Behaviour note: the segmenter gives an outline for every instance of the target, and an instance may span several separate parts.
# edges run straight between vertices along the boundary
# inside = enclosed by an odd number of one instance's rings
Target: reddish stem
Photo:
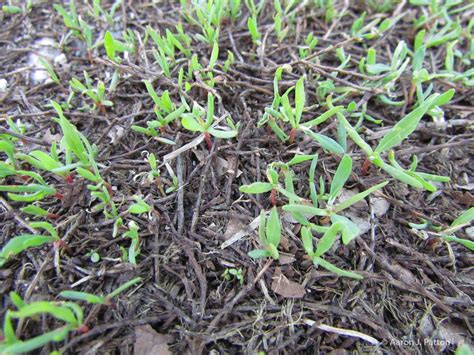
[[[59,192],[56,192],[55,197],[60,200],[62,200],[64,197],[64,195]]]
[[[295,136],[296,132],[295,128],[293,128],[290,130],[289,139],[289,143],[292,144],[294,143]]]
[[[361,170],[361,174],[363,175],[367,175],[371,164],[369,163],[371,163],[369,159],[367,158],[364,162]]]
[[[66,176],[65,179],[68,184],[72,184],[74,181],[74,179],[73,174],[70,174]]]
[[[274,189],[272,189],[271,192],[270,198],[272,206],[276,206],[277,191]]]
[[[212,148],[212,142],[210,134],[208,132],[204,132],[204,138],[207,144],[207,145],[209,152]]]
[[[48,213],[46,217],[49,219],[56,219],[60,217],[60,215],[52,213]]]

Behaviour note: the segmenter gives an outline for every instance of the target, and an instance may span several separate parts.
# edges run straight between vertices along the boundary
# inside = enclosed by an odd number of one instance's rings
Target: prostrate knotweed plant
[[[159,136],[160,134],[165,132],[167,127],[172,125],[174,121],[175,121],[182,117],[185,112],[190,110],[185,101],[178,108],[172,101],[168,90],[164,91],[161,96],[156,93],[151,82],[145,79],[144,83],[148,92],[154,103],[154,109],[157,119],[153,120],[147,121],[147,128],[135,125],[131,126],[132,130],[151,136],[161,143],[174,145],[176,143],[169,139]]]
[[[338,213],[362,200],[374,192],[385,186],[389,182],[383,182],[344,200],[335,203],[352,171],[352,160],[349,155],[344,155],[335,173],[328,193],[325,192],[324,181],[320,177],[320,186],[318,194],[314,183],[317,160],[317,156],[296,156],[288,163],[272,163],[267,168],[267,175],[269,183],[258,182],[240,187],[241,192],[253,194],[258,193],[272,192],[271,202],[275,206],[276,202],[275,194],[276,190],[289,198],[289,203],[283,206],[283,210],[291,213],[294,219],[303,226],[301,232],[305,251],[316,266],[319,265],[339,275],[359,279],[363,278],[359,275],[339,268],[322,258],[323,254],[329,251],[336,242],[340,234],[343,244],[349,244],[359,233],[359,227],[348,218]],[[279,258],[278,247],[281,236],[281,225],[276,208],[273,207],[268,221],[266,221],[265,212],[262,211],[259,220],[259,232],[260,244],[266,249],[250,251],[249,255],[254,258],[266,257]],[[308,160],[312,160],[309,172],[309,195],[311,202],[297,196],[294,192],[293,172],[288,167]],[[318,225],[309,221],[315,216],[322,217],[331,222],[330,226]],[[285,189],[278,184],[279,175],[273,167],[279,166],[285,175]],[[323,234],[315,250],[313,250],[312,231]]]
[[[16,312],[10,309],[6,311],[4,320],[3,331],[4,339],[0,344],[0,353],[7,354],[26,353],[40,348],[51,342],[60,342],[66,339],[69,333],[76,331],[84,333],[88,332],[88,326],[84,323],[85,319],[83,310],[77,303],[60,301],[36,301],[27,303],[15,292],[10,292],[10,300],[17,309]],[[18,339],[15,333],[14,324],[15,318],[20,322],[28,319],[32,321],[38,320],[38,316],[45,317],[49,315],[53,317],[58,321],[64,322],[65,325],[35,337],[25,340]],[[78,301],[84,301],[90,304],[96,304],[108,306],[112,304],[112,299],[127,289],[141,281],[140,276],[125,283],[117,288],[106,296],[99,296],[89,293],[74,291],[62,291],[59,296]]]
[[[215,100],[213,95],[209,92],[208,97],[207,112],[200,106],[196,102],[193,106],[191,113],[186,113],[182,115],[181,123],[184,128],[192,132],[199,132],[203,134],[209,150],[212,148],[212,143],[211,136],[223,139],[230,139],[238,135],[239,124],[235,125],[230,117],[226,116],[226,121],[229,127],[218,126],[221,119],[215,119],[214,112],[215,107],[214,104]],[[206,119],[201,118],[206,114]]]
[[[264,115],[257,125],[261,126],[267,123],[279,138],[284,141],[288,140],[291,145],[294,141],[298,131],[310,137],[321,145],[327,151],[338,154],[342,154],[344,150],[339,143],[327,136],[313,131],[312,129],[329,119],[330,117],[343,110],[343,106],[332,107],[332,108],[318,117],[305,122],[301,122],[306,102],[305,96],[304,77],[300,78],[294,87],[289,88],[282,96],[278,91],[278,81],[281,79],[283,68],[281,67],[276,70],[274,81],[274,99],[271,107],[266,107]],[[287,135],[279,122],[284,124],[289,123],[291,129]],[[290,95],[294,90],[294,107],[290,102]]]
[[[424,114],[433,109],[448,103],[454,95],[454,90],[452,89],[442,94],[433,94],[429,97],[418,107],[408,114],[395,125],[383,138],[375,149],[372,149],[349,123],[342,112],[338,112],[336,116],[356,145],[358,145],[367,156],[368,161],[385,171],[393,177],[413,187],[430,191],[436,191],[436,187],[428,181],[437,181],[444,182],[449,181],[449,178],[415,171],[417,165],[415,160],[409,170],[404,169],[395,160],[394,153],[390,151],[393,147],[397,146],[413,132],[415,131]],[[386,163],[382,158],[382,154],[388,152],[388,157],[390,164]]]
[[[106,93],[107,89],[103,81],[98,80],[96,87],[94,87],[91,79],[85,70],[84,75],[85,84],[84,84],[76,78],[74,78],[69,82],[71,89],[84,95],[88,97],[93,100],[93,110],[98,109],[106,116],[106,107],[113,106],[113,102],[106,99]]]
[[[2,248],[0,252],[0,268],[6,263],[9,258],[19,254],[29,248],[38,247],[48,243],[56,242],[60,239],[56,230],[50,223],[46,222],[31,222],[29,225],[30,229],[34,230],[37,229],[43,229],[50,235],[30,234],[22,234],[18,236],[11,238]]]

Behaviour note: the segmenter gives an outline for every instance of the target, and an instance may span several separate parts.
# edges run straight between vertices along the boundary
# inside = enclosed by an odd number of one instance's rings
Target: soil
[[[408,224],[426,221],[445,228],[461,213],[473,205],[472,180],[474,165],[472,158],[473,89],[442,80],[434,80],[434,92],[442,92],[455,86],[456,98],[444,108],[446,124],[435,128],[427,116],[417,129],[395,152],[400,163],[408,167],[412,154],[417,154],[419,170],[451,177],[434,193],[416,190],[393,180],[377,196],[388,209],[379,211],[373,197],[351,210],[369,228],[350,245],[338,245],[325,258],[340,267],[360,272],[365,278],[361,281],[340,277],[314,266],[304,255],[297,225],[285,220],[280,261],[250,259],[247,252],[258,247],[258,235],[249,226],[262,209],[272,208],[269,194],[244,195],[238,186],[264,180],[267,163],[290,160],[297,151],[309,154],[319,153],[317,173],[329,184],[340,158],[322,150],[317,144],[297,134],[294,144],[283,143],[267,127],[255,128],[265,109],[273,100],[273,72],[279,64],[294,62],[292,73],[285,72],[282,90],[294,84],[301,74],[315,75],[314,68],[298,62],[297,44],[311,31],[319,38],[318,49],[345,41],[353,19],[364,7],[351,4],[350,15],[331,28],[324,21],[324,12],[314,7],[296,18],[296,31],[279,44],[271,29],[271,12],[258,18],[265,46],[259,53],[252,42],[244,20],[222,26],[219,43],[220,53],[216,74],[217,117],[227,112],[241,125],[237,139],[213,139],[210,151],[204,142],[167,161],[179,179],[179,190],[163,195],[157,184],[149,184],[137,174],[149,171],[145,151],[157,155],[163,186],[170,187],[172,178],[163,164],[164,157],[198,137],[176,124],[166,128],[162,135],[177,142],[173,147],[131,130],[131,126],[154,119],[153,104],[141,80],[150,79],[157,90],[169,90],[172,98],[179,98],[177,80],[167,79],[153,60],[150,43],[119,65],[109,62],[101,45],[89,57],[81,43],[71,38],[59,50],[66,55],[66,64],[54,66],[63,86],[52,83],[34,83],[28,57],[38,52],[38,40],[46,37],[63,44],[67,30],[49,1],[39,3],[26,15],[4,15],[0,32],[0,76],[8,81],[8,89],[0,95],[1,130],[6,129],[5,117],[20,121],[27,126],[23,141],[25,150],[40,149],[42,142],[52,142],[61,134],[48,101],[66,102],[71,77],[83,78],[83,71],[109,85],[114,69],[122,73],[116,89],[107,95],[114,105],[101,112],[82,109],[92,102],[77,94],[65,115],[97,148],[102,175],[113,189],[113,197],[127,221],[135,221],[140,228],[140,252],[135,265],[122,261],[122,248],[129,248],[130,238],[112,237],[113,222],[90,209],[94,205],[84,179],[76,175],[71,185],[48,173],[43,176],[64,194],[62,201],[51,197],[43,207],[60,217],[52,221],[67,245],[60,251],[59,264],[55,264],[53,247],[34,248],[15,257],[0,270],[1,318],[11,306],[8,293],[15,290],[26,300],[58,300],[59,292],[69,289],[105,295],[137,275],[142,281],[117,297],[113,306],[83,305],[89,331],[71,333],[66,342],[45,346],[39,353],[46,354],[56,349],[66,353],[200,353],[222,354],[263,352],[272,354],[323,353],[452,353],[459,343],[472,341],[474,310],[473,253],[460,244],[449,244],[423,231],[415,232]],[[124,1],[117,13],[116,32],[126,27],[143,34],[147,25],[163,32],[181,21],[187,34],[197,34],[200,29],[181,20],[179,4]],[[400,120],[412,106],[394,107],[380,104],[372,91],[355,93],[351,100],[364,100],[374,118],[384,120],[379,125],[366,121],[364,135],[374,145],[370,138]],[[378,58],[382,63],[401,39],[412,44],[414,36],[410,21],[419,11],[408,6],[393,10],[405,15],[382,39],[372,41],[378,49]],[[364,158],[352,141],[347,140],[355,165],[345,190],[363,190],[391,177],[373,167],[363,173]],[[25,231],[23,222],[29,218],[18,211],[23,203],[10,202],[2,192],[3,200],[12,208],[1,212],[2,243]],[[48,317],[26,321],[18,331],[23,340],[57,327],[55,321]],[[141,195],[153,208],[152,213],[136,216],[125,213],[134,195]],[[307,178],[309,162],[296,166],[296,194],[308,197]],[[188,95],[204,106],[209,88],[197,81]],[[357,63],[365,52],[363,43],[347,43],[345,50]],[[409,70],[399,79],[399,99],[409,98],[410,76]],[[204,64],[211,51],[204,43],[195,40],[193,49]],[[227,74],[221,70],[228,48],[237,58]],[[377,345],[361,338],[337,333],[334,329],[355,331],[377,340]],[[222,277],[226,269],[241,268],[244,281]],[[334,68],[339,64],[333,52],[328,52],[320,64]],[[307,106],[317,105],[314,86],[307,82]],[[104,21],[94,23],[94,34],[101,38],[108,24]],[[353,84],[362,83],[362,78],[340,74],[341,79]],[[335,126],[330,119],[321,129],[334,137]],[[222,244],[241,230],[244,236],[227,246]],[[445,60],[433,49],[432,61],[435,66]],[[319,69],[320,80],[326,80],[332,69]],[[313,118],[325,109],[315,108],[304,115]],[[91,262],[91,252],[98,252],[101,261]],[[78,6],[84,17],[88,6]],[[278,195],[278,207],[287,201]],[[370,18],[378,15],[368,8]]]

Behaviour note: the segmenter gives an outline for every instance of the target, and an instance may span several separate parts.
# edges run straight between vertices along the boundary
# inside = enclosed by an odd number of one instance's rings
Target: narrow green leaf
[[[352,160],[349,155],[345,154],[341,160],[335,173],[330,189],[330,195],[333,200],[341,190],[349,177],[352,171]]]
[[[263,250],[258,249],[248,252],[248,254],[249,256],[254,259],[258,259],[268,257],[270,256],[270,252],[266,250]]]
[[[366,190],[355,195],[350,197],[334,206],[333,207],[332,209],[334,213],[337,213],[354,204],[368,196],[368,195],[381,188],[388,184],[388,180],[384,182],[380,183]]]
[[[341,269],[337,267],[331,263],[319,257],[315,257],[313,261],[315,265],[319,265],[327,270],[336,274],[343,277],[347,277],[359,280],[363,280],[363,276],[353,272]]]
[[[313,237],[311,232],[309,228],[308,228],[304,226],[301,229],[301,235],[305,252],[311,257],[312,257],[314,252],[313,249]]]
[[[441,95],[437,94],[432,95],[421,105],[416,109],[408,114],[393,127],[383,138],[375,150],[376,153],[384,152],[399,144],[413,132],[416,128],[423,115],[434,107],[440,106],[450,101],[454,94],[454,89],[451,89]]]
[[[315,257],[319,257],[331,249],[337,238],[337,236],[341,228],[341,224],[337,223],[335,223],[330,227],[319,241],[317,244],[315,253],[314,254]]]
[[[283,205],[283,210],[287,212],[293,212],[300,213],[305,215],[320,216],[325,216],[329,215],[328,211],[324,209],[315,208],[315,207],[297,204],[289,204],[284,206]]]
[[[269,244],[273,244],[276,248],[279,245],[281,236],[281,226],[279,216],[276,207],[273,207],[270,212],[270,215],[267,221],[266,226],[266,238]]]
[[[193,114],[186,114],[182,116],[181,122],[184,128],[190,131],[195,132],[202,132],[205,130],[204,129],[199,123],[192,115]]]
[[[253,184],[241,186],[238,190],[243,193],[254,194],[263,193],[271,191],[273,189],[273,185],[269,183],[263,182],[254,182]]]
[[[60,292],[59,296],[66,298],[75,300],[79,300],[87,302],[91,304],[104,304],[105,302],[105,298],[100,296],[96,296],[96,295],[84,292],[80,292],[76,291],[67,290],[65,291]]]
[[[474,220],[474,207],[471,207],[471,208],[465,211],[458,217],[452,222],[451,227],[453,227],[467,224]]]

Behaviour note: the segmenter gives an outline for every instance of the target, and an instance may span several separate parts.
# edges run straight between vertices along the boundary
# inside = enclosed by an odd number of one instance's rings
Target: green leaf
[[[441,95],[437,94],[432,95],[421,105],[416,109],[407,115],[394,126],[383,138],[375,150],[376,153],[384,152],[399,144],[413,132],[416,128],[423,115],[434,107],[440,106],[450,101],[455,93],[454,89],[451,89]]]
[[[347,277],[359,280],[363,280],[363,276],[353,272],[341,269],[337,267],[331,263],[319,257],[314,257],[313,262],[316,266],[319,265],[331,272],[343,277]]]
[[[291,212],[300,213],[305,215],[318,216],[325,216],[329,215],[328,211],[324,209],[317,208],[310,206],[303,205],[297,204],[290,204],[283,206],[283,210],[287,212]]]
[[[301,119],[302,114],[305,104],[305,98],[304,81],[304,77],[302,77],[297,81],[295,89],[295,120],[296,126],[298,126]]]
[[[342,154],[344,153],[344,149],[334,140],[333,139],[318,133],[316,133],[311,130],[307,128],[299,127],[302,128],[303,132],[312,138],[320,144],[322,148],[332,153],[338,154]]]
[[[51,101],[52,106],[54,107],[57,112],[59,116],[59,123],[61,127],[63,134],[66,147],[75,154],[78,159],[84,164],[88,164],[89,163],[85,148],[80,136],[75,126],[70,123],[66,118],[63,113],[62,109],[60,105],[54,101]]]
[[[360,231],[359,227],[353,222],[346,217],[335,214],[331,214],[331,219],[332,223],[340,223],[341,227],[342,240],[345,245],[346,245],[351,241],[357,237]]]
[[[474,220],[474,207],[471,207],[471,208],[465,211],[458,217],[452,222],[451,227],[453,227],[468,224],[473,220]]]
[[[299,164],[306,161],[311,160],[316,156],[314,155],[297,154],[286,164],[289,166]]]
[[[263,250],[258,249],[248,252],[248,254],[249,256],[254,259],[258,259],[268,257],[270,256],[270,252],[267,250]]]
[[[354,204],[363,199],[373,192],[383,187],[388,184],[388,180],[384,182],[380,183],[364,191],[350,197],[334,206],[333,206],[332,210],[335,214]]]
[[[338,119],[346,130],[348,134],[354,142],[355,143],[369,156],[373,154],[373,150],[372,149],[362,138],[347,120],[342,113],[339,112],[336,114]]]
[[[190,131],[195,132],[204,132],[205,129],[201,126],[197,120],[191,115],[193,114],[186,114],[182,116],[181,122],[184,128]]]
[[[442,236],[443,239],[450,242],[455,242],[461,244],[467,248],[474,251],[474,241],[469,240],[456,237],[457,236]]]
[[[127,282],[120,286],[112,292],[111,293],[107,295],[107,299],[111,299],[124,291],[130,287],[136,284],[142,280],[142,278],[140,277],[136,277],[131,280],[127,281]]]
[[[341,190],[349,177],[352,171],[352,160],[349,155],[345,154],[341,160],[337,169],[334,176],[330,189],[330,193],[331,199],[334,199]]]
[[[258,233],[260,242],[262,246],[266,246],[268,245],[266,237],[266,231],[265,233],[266,227],[266,215],[264,210],[263,209],[260,211],[259,220],[259,228]]]
[[[149,212],[152,209],[150,205],[148,205],[145,201],[138,197],[135,197],[135,199],[137,202],[137,203],[130,205],[128,209],[128,212],[134,214],[140,214]]]
[[[329,250],[331,249],[337,238],[337,236],[341,228],[341,226],[339,223],[335,223],[327,230],[323,236],[319,241],[317,244],[315,253],[314,254],[315,257],[319,257]]]
[[[20,208],[21,211],[25,213],[37,216],[45,217],[46,216],[49,214],[48,211],[40,207],[33,205],[30,205]]]
[[[104,46],[106,51],[107,57],[111,60],[115,62],[116,60],[116,50],[115,41],[112,34],[108,31],[107,30],[104,36]]]
[[[213,69],[218,58],[219,50],[219,48],[218,41],[215,41],[213,45],[213,47],[211,55],[209,62],[208,68],[211,70]]]
[[[241,186],[238,190],[243,193],[254,194],[263,193],[271,191],[273,189],[273,185],[269,183],[263,182],[254,182],[253,184]]]
[[[11,317],[16,318],[21,318],[32,317],[39,314],[44,314],[46,313],[51,315],[58,319],[70,324],[71,325],[78,325],[77,319],[72,311],[68,308],[64,306],[58,306],[48,301],[37,301],[26,305],[17,311],[10,311]]]
[[[213,128],[209,128],[208,131],[212,136],[223,139],[229,139],[234,137],[237,136],[238,132],[235,130],[229,130],[227,131],[215,129]]]
[[[73,330],[70,326],[66,326],[50,331],[38,336],[24,341],[18,340],[11,344],[4,343],[0,344],[0,352],[4,354],[12,354],[27,353],[40,348],[51,342],[59,342],[63,340],[67,337],[68,333]]]
[[[105,298],[100,296],[96,296],[96,295],[84,292],[72,291],[67,290],[65,291],[60,292],[59,296],[66,298],[75,300],[79,300],[87,302],[91,304],[104,304],[105,302]]]
[[[309,128],[315,126],[316,126],[324,122],[332,116],[343,110],[345,108],[342,106],[336,106],[327,111],[318,117],[302,124],[304,126]]]
[[[393,177],[411,186],[416,188],[421,189],[424,187],[423,185],[417,178],[413,177],[403,170],[398,168],[396,168],[380,160],[381,161],[374,161],[375,165],[383,169],[384,170]]]
[[[309,228],[308,228],[304,226],[301,229],[301,235],[305,252],[311,257],[312,257],[314,252],[313,249],[313,237],[311,232]]]
[[[279,245],[281,236],[281,226],[279,216],[276,207],[273,207],[270,212],[270,215],[267,221],[266,226],[266,239],[268,243],[274,245],[276,248]]]
[[[456,348],[455,355],[473,355],[473,353],[469,345],[465,343],[464,343],[460,345]]]
[[[97,176],[88,170],[80,167],[79,166],[76,170],[77,173],[82,177],[88,180],[93,182],[98,183],[101,181],[101,178]]]

